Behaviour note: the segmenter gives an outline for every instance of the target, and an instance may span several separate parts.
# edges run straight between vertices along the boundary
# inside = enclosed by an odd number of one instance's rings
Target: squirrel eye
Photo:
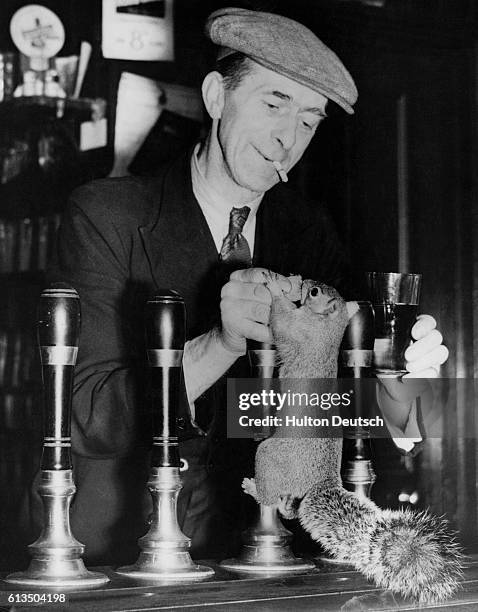
[[[318,287],[314,287],[310,289],[310,292],[309,292],[312,297],[316,297],[319,293],[319,289]]]

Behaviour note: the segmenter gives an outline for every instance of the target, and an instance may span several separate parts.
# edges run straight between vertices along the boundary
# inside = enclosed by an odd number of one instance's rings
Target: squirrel
[[[382,510],[374,502],[344,489],[340,477],[342,438],[280,438],[273,435],[258,445],[255,460],[255,477],[243,480],[243,490],[263,505],[276,505],[284,519],[298,518],[303,528],[339,561],[351,564],[379,586],[421,604],[441,601],[451,596],[458,589],[463,556],[454,534],[448,530],[447,521],[426,511],[418,512],[408,510]],[[356,302],[345,302],[334,288],[311,280],[302,280],[300,276],[290,277],[292,290],[285,295],[274,273],[264,273],[265,283],[272,295],[270,324],[280,363],[279,378],[336,378],[340,344],[349,319],[358,309]]]

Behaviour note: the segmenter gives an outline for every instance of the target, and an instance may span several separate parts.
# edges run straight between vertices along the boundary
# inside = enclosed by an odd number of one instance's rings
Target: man
[[[136,559],[136,539],[146,531],[150,504],[145,485],[148,471],[148,401],[144,394],[143,302],[160,286],[175,289],[184,297],[187,309],[187,341],[184,357],[184,373],[187,393],[178,422],[182,436],[181,453],[188,463],[179,502],[179,518],[184,532],[192,538],[194,556],[221,556],[235,552],[241,517],[238,504],[240,481],[250,466],[251,454],[247,444],[224,440],[225,400],[223,390],[226,373],[246,373],[240,363],[246,350],[246,338],[270,342],[269,319],[271,296],[263,284],[261,268],[269,268],[284,275],[293,272],[331,284],[347,294],[346,264],[329,218],[316,203],[307,202],[279,183],[278,163],[286,173],[299,161],[332,102],[351,113],[357,96],[353,81],[338,58],[305,27],[279,15],[225,8],[211,15],[205,28],[210,39],[221,47],[218,69],[205,76],[202,88],[204,103],[213,124],[205,141],[154,179],[121,179],[100,181],[86,186],[74,193],[62,224],[51,278],[68,282],[79,291],[82,307],[82,330],[75,383],[72,427],[75,475],[78,491],[72,507],[72,527],[76,537],[86,544],[89,563],[123,563]],[[432,318],[425,315],[414,327],[415,344],[408,350],[408,368],[412,375],[433,375],[448,355]],[[409,421],[411,399],[400,389],[380,387],[381,401],[391,423],[404,431]],[[239,242],[242,250],[239,266],[245,268],[225,277]],[[237,213],[243,216],[241,230],[230,231]],[[189,427],[189,405],[199,428]]]

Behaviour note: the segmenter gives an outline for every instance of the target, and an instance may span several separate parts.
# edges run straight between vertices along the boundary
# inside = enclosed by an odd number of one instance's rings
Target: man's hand
[[[446,346],[442,344],[443,336],[436,328],[436,320],[430,315],[423,314],[418,316],[410,334],[415,341],[405,351],[406,368],[408,373],[400,378],[396,378],[377,375],[381,383],[380,402],[383,413],[388,411],[384,407],[387,403],[391,402],[388,412],[388,419],[395,421],[401,429],[407,421],[411,402],[418,397],[431,392],[426,379],[438,377],[440,366],[447,360],[449,352]]]
[[[232,273],[229,281],[223,288],[221,296],[221,309],[222,325],[220,329],[214,328],[198,337],[186,342],[184,351],[183,368],[187,394],[193,415],[194,408],[193,403],[201,394],[219,379],[246,350],[246,339],[250,338],[261,342],[272,342],[271,332],[268,326],[269,322],[272,297],[265,284],[272,274],[286,294],[292,299],[297,299],[295,295],[300,296],[299,286],[301,281],[300,276],[287,278],[262,268],[250,268]]]
[[[223,288],[221,294],[221,314],[222,328],[220,332],[220,338],[227,349],[235,353],[244,354],[246,350],[246,339],[251,339],[262,342],[273,342],[269,325],[271,300],[271,295],[265,284],[268,277],[269,271],[263,268],[250,268],[233,272],[228,283]],[[273,274],[285,292],[291,291],[291,282],[285,277],[278,274]]]
[[[406,367],[409,373],[404,376],[405,379],[412,378],[437,378],[440,366],[448,359],[449,352],[446,346],[442,344],[443,336],[436,328],[436,321],[432,316],[425,314],[417,316],[417,320],[411,331],[412,338],[415,340],[407,349],[405,353]]]

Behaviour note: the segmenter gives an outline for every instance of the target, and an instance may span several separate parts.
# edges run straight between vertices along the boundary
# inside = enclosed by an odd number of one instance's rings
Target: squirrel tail
[[[463,556],[453,533],[449,531],[446,520],[424,512],[381,510],[370,500],[362,498],[340,487],[324,489],[318,485],[311,488],[303,499],[298,510],[299,521],[307,532],[338,560],[351,564],[378,585],[420,603],[433,603],[447,599],[457,590],[462,571]]]

